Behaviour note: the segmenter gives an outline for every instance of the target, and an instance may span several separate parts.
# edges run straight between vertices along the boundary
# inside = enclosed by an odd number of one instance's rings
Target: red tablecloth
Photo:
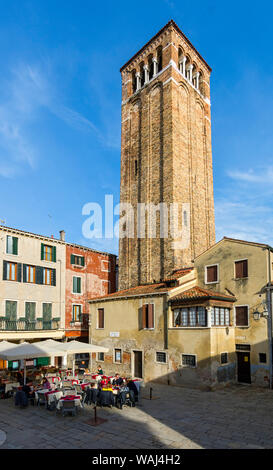
[[[72,400],[79,399],[82,397],[79,395],[66,395],[66,396],[61,399],[62,400],[67,400],[65,401],[69,400]]]

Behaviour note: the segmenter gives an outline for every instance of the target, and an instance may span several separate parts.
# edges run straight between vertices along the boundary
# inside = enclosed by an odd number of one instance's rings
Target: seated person
[[[34,405],[35,395],[35,389],[31,390],[30,385],[27,384],[22,387],[22,391],[26,394],[27,398],[31,400],[32,405]]]
[[[20,384],[20,385],[24,385],[24,381],[22,373],[19,371],[16,373],[16,378],[17,382],[21,383]]]
[[[43,378],[42,383],[43,388],[46,389],[50,390],[51,389],[51,385],[47,378],[45,378],[47,377]]]
[[[85,402],[89,404],[96,404],[97,402],[97,398],[99,393],[99,389],[96,389],[94,383],[92,383],[90,388],[87,389],[86,393],[86,397]]]
[[[138,401],[138,390],[135,384],[131,378],[129,378],[127,383],[129,390],[133,392],[134,393],[135,401]]]
[[[123,380],[118,373],[116,373],[114,378],[112,382],[113,385],[121,386],[123,384]]]
[[[98,366],[97,373],[99,375],[103,375],[103,371],[101,367],[102,366]]]

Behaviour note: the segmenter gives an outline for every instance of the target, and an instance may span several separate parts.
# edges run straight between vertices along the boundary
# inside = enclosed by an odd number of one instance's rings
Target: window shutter
[[[248,310],[247,306],[243,306],[241,307],[236,307],[236,326],[247,326],[248,324]]]
[[[77,291],[77,278],[75,277],[73,277],[73,293],[76,293]]]
[[[216,266],[211,266],[206,268],[207,270],[207,282],[216,282],[217,280],[218,266],[214,265]]]
[[[245,260],[241,261],[235,262],[235,277],[238,278],[243,278],[248,277],[248,260]]]
[[[154,304],[148,304],[148,328],[154,328]]]
[[[77,292],[80,293],[81,293],[81,278],[77,278]]]
[[[71,256],[71,264],[75,264],[75,257],[72,253]]]
[[[44,260],[44,245],[45,244],[41,243],[41,260]]]
[[[26,282],[27,276],[27,265],[23,264],[23,282]]]
[[[20,282],[21,282],[22,270],[22,265],[23,264],[19,263],[17,265],[17,281]]]
[[[56,286],[56,269],[52,269],[52,285],[55,286]]]
[[[98,311],[98,328],[104,328],[104,310],[103,308],[99,308]]]
[[[248,262],[249,261],[245,260],[243,262],[243,277],[248,277]]]
[[[13,253],[14,255],[18,255],[18,239],[17,237],[13,237]]]
[[[147,315],[148,307],[147,309],[148,305],[146,304],[145,303],[142,307],[142,327],[143,329],[147,328]]]
[[[55,262],[56,262],[56,248],[54,245],[52,248],[52,261]]]
[[[35,275],[35,283],[40,285],[43,284],[43,269],[45,269],[39,266],[36,266]]]
[[[83,256],[81,259],[81,265],[84,266],[85,266],[85,259]]]
[[[7,262],[5,261],[3,261],[3,280],[7,280]]]

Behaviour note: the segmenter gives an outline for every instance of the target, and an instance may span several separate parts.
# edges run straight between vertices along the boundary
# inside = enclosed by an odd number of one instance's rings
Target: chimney
[[[61,241],[65,241],[65,232],[66,231],[62,230],[58,233],[60,233],[60,239]]]

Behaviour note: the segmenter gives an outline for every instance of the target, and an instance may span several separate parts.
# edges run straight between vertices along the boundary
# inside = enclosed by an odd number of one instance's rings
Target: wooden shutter
[[[20,282],[21,282],[21,275],[22,269],[22,265],[23,264],[19,263],[17,265],[17,281]]]
[[[51,276],[52,281],[52,285],[55,286],[56,286],[56,269],[52,269],[52,278]]]
[[[148,328],[154,328],[154,304],[148,304]]]
[[[18,255],[18,238],[16,237],[12,237],[13,241],[13,248],[12,250],[14,255]]]
[[[99,308],[98,311],[98,328],[104,328],[104,310],[103,308]]]
[[[236,326],[248,326],[248,307],[246,306],[239,306],[241,307],[236,307]]]
[[[144,329],[148,327],[148,304],[144,304],[142,307],[142,328]]]
[[[85,258],[83,257],[81,257],[81,265],[84,266],[85,266]]]
[[[44,245],[45,244],[41,243],[41,260],[44,260]]]
[[[77,278],[77,293],[81,293],[81,278]]]
[[[52,261],[55,262],[56,262],[56,248],[54,245],[52,248]]]
[[[36,266],[35,273],[35,283],[41,285],[43,284],[43,274],[44,268],[39,266]]]
[[[245,260],[241,261],[235,262],[235,277],[238,278],[244,278],[248,277],[248,260]]]
[[[5,261],[3,261],[3,280],[7,280],[7,262]]]
[[[27,278],[27,265],[23,264],[23,282],[26,282]]]
[[[75,264],[75,257],[72,253],[71,256],[71,264]]]
[[[207,282],[216,282],[218,277],[218,266],[216,265],[214,266],[210,266],[206,268],[207,270]]]

